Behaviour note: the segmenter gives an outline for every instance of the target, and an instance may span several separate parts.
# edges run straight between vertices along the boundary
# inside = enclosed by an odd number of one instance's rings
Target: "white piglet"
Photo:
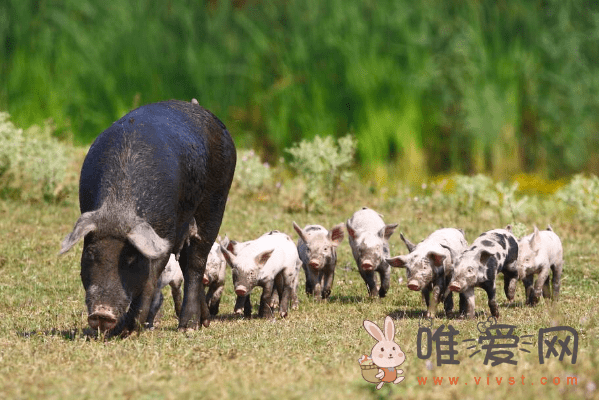
[[[539,231],[535,225],[533,234],[520,238],[519,245],[519,250],[517,266],[518,278],[522,280],[525,288],[527,304],[534,305],[538,302],[541,294],[546,298],[551,298],[556,302],[559,298],[560,282],[563,269],[563,250],[561,241],[549,225],[546,231]],[[552,272],[552,289],[553,293],[551,293],[549,283],[549,273]],[[534,274],[538,275],[533,287]]]
[[[254,287],[259,286],[263,288],[258,316],[263,317],[271,317],[273,305],[272,299],[273,290],[277,290],[280,301],[280,316],[285,317],[288,312],[289,302],[295,299],[298,279],[298,275],[301,264],[296,246],[289,236],[279,231],[271,231],[252,241],[243,243],[230,241],[226,247],[221,244],[221,250],[227,262],[232,267],[233,283],[237,299],[234,311],[238,314],[243,313],[247,317],[251,317],[251,309],[250,294]]]

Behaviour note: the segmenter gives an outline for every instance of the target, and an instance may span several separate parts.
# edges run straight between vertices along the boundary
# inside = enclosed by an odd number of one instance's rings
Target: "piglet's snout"
[[[111,330],[115,327],[117,323],[117,319],[114,311],[111,307],[107,306],[96,306],[93,313],[88,316],[88,323],[91,329],[95,330],[99,329],[104,332]]]
[[[363,261],[361,265],[362,269],[366,271],[369,271],[374,270],[374,266],[372,262],[368,261]]]
[[[204,285],[208,285],[209,283],[209,279],[207,275],[204,275],[203,278],[203,283]]]
[[[318,269],[321,267],[321,263],[317,260],[312,259],[311,261],[310,259],[309,265],[311,268]]]
[[[450,283],[449,290],[455,292],[459,292],[461,290],[461,286],[457,283],[454,282]]]
[[[248,293],[248,289],[244,286],[240,285],[235,288],[235,292],[237,296],[244,296]]]
[[[407,285],[409,289],[416,291],[420,290],[420,284],[415,280],[410,280]]]

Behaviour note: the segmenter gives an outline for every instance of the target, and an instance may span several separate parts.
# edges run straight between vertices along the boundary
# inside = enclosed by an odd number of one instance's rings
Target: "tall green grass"
[[[196,99],[224,120],[241,146],[263,148],[272,162],[299,139],[331,135],[339,137],[353,131],[358,140],[358,156],[364,165],[392,164],[399,174],[412,179],[443,172],[488,172],[501,179],[517,172],[534,172],[551,177],[582,171],[599,172],[597,148],[599,137],[599,6],[592,2],[542,0],[523,2],[514,0],[490,1],[329,0],[210,1],[206,2],[173,1],[5,0],[0,6],[0,109],[7,109],[20,127],[53,118],[59,135],[73,132],[77,142],[86,143],[134,106],[169,98]]]

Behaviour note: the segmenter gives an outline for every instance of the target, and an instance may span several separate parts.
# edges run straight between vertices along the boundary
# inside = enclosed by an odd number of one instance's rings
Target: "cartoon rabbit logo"
[[[397,384],[403,381],[406,377],[398,375],[403,374],[403,370],[395,368],[402,364],[405,360],[405,355],[398,344],[394,342],[395,330],[394,322],[391,317],[387,316],[384,322],[384,333],[374,322],[365,319],[363,323],[365,329],[372,337],[378,341],[373,347],[370,356],[364,355],[358,360],[361,366],[363,378],[367,381],[373,383],[377,383],[376,390],[380,389],[385,383],[390,383]]]

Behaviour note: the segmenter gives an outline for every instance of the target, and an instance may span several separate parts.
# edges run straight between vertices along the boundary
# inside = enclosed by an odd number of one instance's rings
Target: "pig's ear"
[[[533,250],[535,250],[539,249],[541,242],[541,240],[538,228],[537,228],[535,224],[533,234],[530,240],[530,245]]]
[[[393,267],[401,268],[405,268],[408,264],[407,260],[408,261],[406,256],[397,256],[392,258],[387,258],[385,259],[387,263]]]
[[[268,261],[274,251],[274,249],[266,251],[265,251],[261,253],[256,256],[255,261],[257,265],[262,266]]]
[[[96,230],[97,226],[95,222],[95,217],[98,211],[93,211],[91,212],[87,212],[81,215],[75,225],[72,232],[66,236],[61,245],[61,249],[59,254],[63,254],[72,248],[80,239],[84,237],[89,233]]]
[[[348,232],[348,235],[353,239],[357,238],[356,237],[356,231],[352,228],[350,224],[350,222],[349,218],[346,222],[346,228]]]
[[[400,232],[400,237],[401,239],[405,244],[407,248],[410,253],[415,249],[416,245],[415,245],[410,241],[406,238],[404,236],[402,232]]]
[[[374,338],[379,342],[384,340],[385,339],[382,331],[376,324],[371,321],[368,320],[364,320],[363,325],[366,331]]]
[[[443,244],[439,244],[442,245],[440,246],[448,250],[451,257],[451,262],[452,264],[456,262],[458,257],[458,253],[456,252],[451,248]]]
[[[394,232],[398,225],[399,224],[389,224],[382,228],[378,233],[380,237],[385,239],[387,241]]]
[[[306,242],[305,234],[304,233],[302,229],[293,221],[293,227],[294,229],[302,240],[305,242]]]
[[[169,241],[160,237],[147,222],[143,221],[134,226],[127,235],[127,239],[146,257],[150,259],[157,259],[166,256],[169,252],[171,247]]]
[[[512,226],[513,225],[509,224],[505,227],[505,231],[506,230],[511,233],[513,233],[512,230]]]
[[[226,236],[222,239],[218,238],[217,241],[219,245],[225,248],[227,248],[228,245],[230,240],[229,239],[227,235],[224,235]]]
[[[486,265],[487,262],[492,255],[491,253],[485,250],[481,250],[479,254],[480,254],[480,263],[484,265]]]
[[[332,228],[328,233],[329,239],[332,243],[334,246],[338,246],[343,240],[344,238],[344,234],[343,223],[340,223]]]
[[[441,267],[446,257],[446,255],[441,253],[438,253],[434,251],[430,251],[427,255],[430,260],[435,267]]]
[[[221,243],[220,248],[222,253],[225,258],[226,261],[233,269],[236,262],[236,256],[231,252],[222,244]]]

